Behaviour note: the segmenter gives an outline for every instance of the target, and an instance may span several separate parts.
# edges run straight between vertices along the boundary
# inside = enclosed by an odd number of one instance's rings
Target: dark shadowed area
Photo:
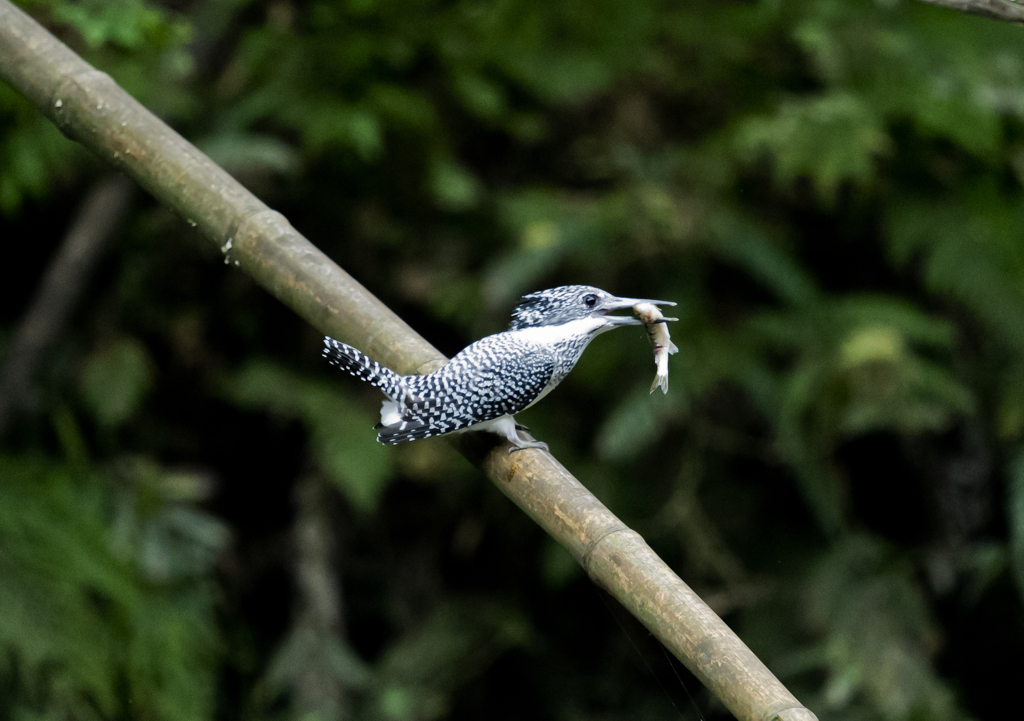
[[[598,338],[560,388],[519,417],[559,460],[663,557],[822,721],[997,719],[1014,706],[1024,621],[1024,28],[911,1],[391,0],[19,0],[19,5],[227,169],[446,355],[506,326],[521,295],[562,284],[592,284],[620,296],[674,299],[669,394],[648,393],[656,369],[642,328],[623,328]],[[35,719],[190,721],[336,721],[726,719],[729,714],[552,540],[439,438],[385,448],[374,441],[380,394],[322,361],[320,334],[230,264],[188,224],[65,138],[17,92],[0,82],[0,583],[0,721]]]

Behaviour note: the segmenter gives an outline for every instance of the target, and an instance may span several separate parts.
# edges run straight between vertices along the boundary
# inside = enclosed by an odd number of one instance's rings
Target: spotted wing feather
[[[398,400],[401,408],[401,421],[381,428],[377,439],[382,443],[393,444],[454,432],[505,415],[513,415],[530,405],[546,387],[554,373],[555,359],[548,350],[516,339],[512,334],[503,333],[485,338],[466,348],[441,369],[430,375],[405,378],[405,395]]]

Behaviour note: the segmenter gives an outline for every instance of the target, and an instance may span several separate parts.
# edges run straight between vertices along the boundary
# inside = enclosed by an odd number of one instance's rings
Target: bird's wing
[[[413,379],[406,378],[408,386],[406,393],[399,399],[401,420],[380,429],[377,439],[383,443],[392,444],[453,432],[504,415],[513,415],[526,407],[543,391],[554,372],[555,357],[545,349],[525,343],[508,333],[501,333],[481,340],[468,347],[435,373]]]

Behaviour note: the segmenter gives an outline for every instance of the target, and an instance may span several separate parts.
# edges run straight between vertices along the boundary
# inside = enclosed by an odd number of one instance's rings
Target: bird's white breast
[[[533,327],[512,331],[525,341],[548,347],[558,347],[581,337],[585,337],[587,343],[595,335],[608,327],[603,317],[589,317],[558,325]]]
[[[522,340],[541,347],[555,355],[555,365],[552,376],[541,392],[525,407],[528,408],[542,399],[560,383],[574,366],[593,337],[610,328],[601,317],[581,319],[564,324],[534,327],[512,331]]]

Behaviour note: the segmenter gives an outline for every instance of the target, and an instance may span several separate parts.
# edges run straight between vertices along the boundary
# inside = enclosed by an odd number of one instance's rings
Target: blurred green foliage
[[[648,395],[653,366],[643,334],[620,331],[597,340],[562,388],[521,418],[614,511],[642,532],[822,720],[990,718],[1011,703],[1016,669],[991,659],[1019,657],[1024,647],[1024,69],[1020,28],[904,0],[596,1],[201,0],[191,3],[24,0],[22,6],[226,167],[449,355],[504,326],[518,295],[561,283],[590,283],[621,294],[677,300],[670,395]],[[661,655],[643,659],[642,631],[618,628],[577,567],[438,440],[385,449],[372,441],[379,396],[320,363],[318,336],[234,270],[168,211],[140,202],[67,331],[39,371],[26,407],[0,453],[0,718],[288,719],[665,718],[678,681],[659,681]],[[10,88],[0,85],[0,220],[7,243],[28,249],[24,263],[6,263],[0,308],[0,361],[74,204],[99,169]],[[314,564],[294,536],[305,522],[291,491],[304,478],[324,478],[336,490],[323,557]],[[704,693],[694,694],[705,719],[725,716]]]
[[[93,354],[86,362],[82,370],[81,381],[82,400],[86,404],[98,423],[103,426],[117,426],[126,422],[138,411],[146,392],[152,384],[150,361],[145,348],[138,340],[124,339]]]
[[[353,506],[360,511],[372,511],[392,472],[389,453],[383,446],[372,446],[368,449],[362,441],[362,431],[376,423],[374,415],[347,400],[334,385],[301,377],[269,362],[251,361],[238,372],[227,387],[232,401],[240,406],[301,419],[310,435],[310,451],[321,469],[342,491]]]
[[[125,715],[173,719],[192,719],[212,714],[216,689],[215,661],[220,651],[214,605],[218,593],[209,572],[228,538],[222,523],[195,509],[173,488],[194,485],[191,478],[173,478],[150,461],[123,459],[107,478],[71,475],[63,467],[43,461],[7,458],[0,461],[0,565],[4,578],[0,595],[0,640],[3,646],[2,670],[5,680],[4,714],[13,718],[109,718]],[[120,474],[131,479],[131,485],[116,482]]]

